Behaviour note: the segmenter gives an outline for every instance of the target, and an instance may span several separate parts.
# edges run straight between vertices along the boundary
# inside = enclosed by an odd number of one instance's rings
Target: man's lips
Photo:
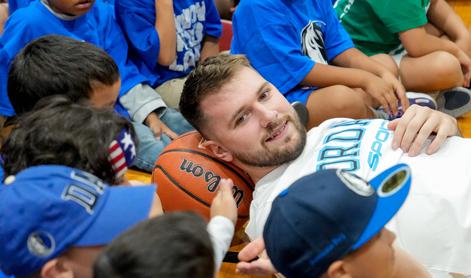
[[[285,131],[288,123],[288,121],[284,121],[284,122],[277,126],[270,135],[265,141],[265,142],[269,142],[281,138]]]

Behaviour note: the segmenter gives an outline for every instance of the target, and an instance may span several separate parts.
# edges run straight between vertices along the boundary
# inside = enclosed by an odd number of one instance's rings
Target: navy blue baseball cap
[[[272,208],[265,225],[263,235],[267,253],[276,269],[287,277],[320,277],[334,261],[338,260],[360,247],[381,231],[403,204],[409,192],[411,181],[411,175],[410,168],[404,164],[400,164],[386,170],[368,182],[351,173],[338,169],[322,170],[306,176],[293,183],[290,187],[279,194],[272,204]]]
[[[45,263],[72,247],[105,245],[113,240],[117,236],[135,224],[148,218],[155,195],[155,186],[116,186],[110,187],[98,178],[86,172],[63,166],[50,165],[31,167],[14,176],[7,177],[0,190],[0,269],[9,275],[24,276],[32,274],[40,270]]]

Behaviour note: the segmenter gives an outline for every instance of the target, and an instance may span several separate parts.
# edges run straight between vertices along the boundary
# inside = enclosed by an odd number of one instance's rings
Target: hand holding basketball
[[[219,215],[227,218],[232,221],[235,225],[237,221],[237,207],[232,191],[233,183],[231,179],[221,179],[220,187],[215,197],[212,202],[211,207],[211,218]]]

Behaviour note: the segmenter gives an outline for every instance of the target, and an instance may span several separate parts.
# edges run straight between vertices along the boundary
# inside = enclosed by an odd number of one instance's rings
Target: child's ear
[[[63,261],[60,257],[51,260],[47,262],[46,263],[42,268],[40,272],[40,277],[43,278],[72,278],[74,277],[72,269],[68,268],[64,263]]]
[[[326,277],[329,278],[352,278],[352,277],[347,271],[345,267],[345,262],[341,260],[340,260],[333,262],[329,267],[325,274]]]
[[[222,160],[227,162],[231,162],[233,159],[232,153],[231,152],[214,141],[210,140],[203,140],[199,143],[199,147],[204,148],[208,150],[213,153],[216,157]]]

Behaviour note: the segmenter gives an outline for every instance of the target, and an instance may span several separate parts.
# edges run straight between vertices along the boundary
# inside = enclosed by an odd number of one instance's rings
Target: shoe
[[[428,107],[434,110],[437,110],[438,105],[434,98],[429,95],[424,93],[410,92],[406,92],[406,97],[408,98],[410,105],[415,104],[422,106]]]
[[[437,104],[435,100],[430,95],[422,93],[410,92],[406,92],[406,97],[408,98],[410,105],[414,104],[428,107],[434,110],[438,109],[437,108]],[[377,118],[389,120],[393,120],[399,118],[404,114],[404,109],[403,111],[402,105],[399,105],[397,114],[395,115],[388,113],[381,107],[377,109],[373,109],[374,112]]]
[[[463,87],[456,87],[446,90],[442,91],[437,98],[438,110],[452,116],[456,118],[461,116],[470,111],[471,111],[471,90]]]

